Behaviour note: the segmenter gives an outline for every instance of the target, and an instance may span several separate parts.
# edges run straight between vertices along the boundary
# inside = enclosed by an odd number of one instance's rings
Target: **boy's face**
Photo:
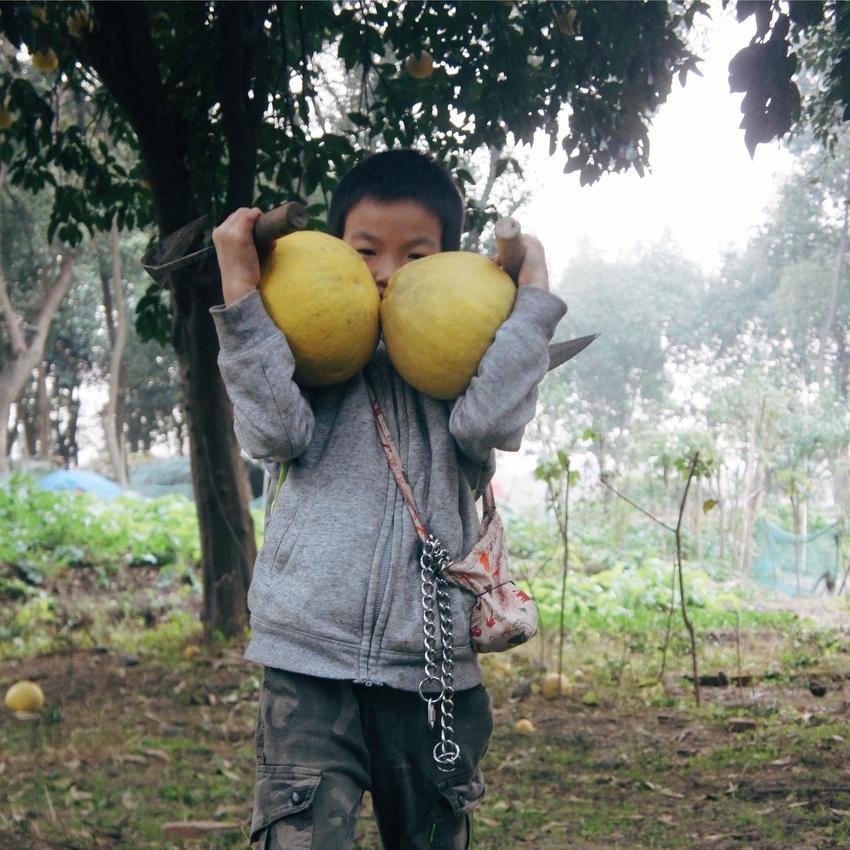
[[[439,219],[420,203],[411,199],[384,202],[366,197],[353,206],[346,216],[343,239],[363,256],[376,283],[379,293],[382,298],[388,281],[396,270],[409,261],[439,252],[441,248],[442,227]]]

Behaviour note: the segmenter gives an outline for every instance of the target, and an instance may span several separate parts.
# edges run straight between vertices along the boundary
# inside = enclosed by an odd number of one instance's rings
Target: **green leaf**
[[[703,502],[703,510],[704,514],[708,513],[718,504],[718,500],[712,499],[708,499]]]

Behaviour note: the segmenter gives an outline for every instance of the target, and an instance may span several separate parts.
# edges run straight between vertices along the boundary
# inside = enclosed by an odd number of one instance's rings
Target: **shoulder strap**
[[[365,381],[381,444],[386,456],[391,471],[395,479],[409,512],[418,535],[423,543],[428,539],[429,533],[419,515],[415,502],[412,489],[403,467],[399,452],[396,446],[371,382],[364,374]],[[495,514],[495,504],[492,486],[489,482],[483,496],[483,508],[485,516]]]
[[[424,544],[429,534],[420,517],[416,507],[412,489],[405,473],[401,459],[372,385],[364,373],[364,378],[369,395],[372,409],[375,419],[380,442],[384,451],[391,471],[406,504],[418,536]]]

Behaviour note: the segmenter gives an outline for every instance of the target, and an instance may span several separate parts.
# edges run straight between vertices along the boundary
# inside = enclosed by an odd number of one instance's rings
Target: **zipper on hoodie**
[[[373,658],[375,639],[375,632],[379,616],[383,605],[391,567],[393,544],[393,535],[395,527],[395,516],[398,505],[399,494],[395,480],[387,465],[388,482],[393,494],[390,504],[389,523],[389,530],[381,561],[376,600],[373,610],[372,624],[366,661],[367,677],[365,684],[381,685],[382,683],[371,679],[369,671]],[[393,436],[398,446],[400,442],[398,408],[396,394],[391,391],[392,411],[392,423],[387,422],[393,429]]]

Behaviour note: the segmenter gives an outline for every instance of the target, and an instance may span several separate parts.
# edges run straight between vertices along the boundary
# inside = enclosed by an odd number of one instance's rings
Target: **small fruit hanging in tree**
[[[51,49],[46,51],[36,52],[32,55],[32,64],[42,73],[47,74],[57,70],[59,63],[56,53]]]
[[[409,75],[415,79],[420,80],[426,79],[433,75],[434,64],[432,55],[427,51],[423,51],[410,54],[405,61],[405,67]]]
[[[363,258],[342,240],[320,232],[300,231],[278,239],[263,264],[259,289],[265,307],[272,319],[284,333],[295,358],[295,380],[306,386],[327,386],[345,381],[364,367],[371,357],[378,343],[380,298],[373,278]]]
[[[400,375],[417,390],[439,399],[454,399],[464,391],[476,373],[481,359],[493,340],[498,329],[511,311],[516,294],[516,287],[510,277],[493,261],[481,255],[469,252],[445,252],[428,256],[405,264],[391,277],[380,306],[381,324],[389,356]]]

